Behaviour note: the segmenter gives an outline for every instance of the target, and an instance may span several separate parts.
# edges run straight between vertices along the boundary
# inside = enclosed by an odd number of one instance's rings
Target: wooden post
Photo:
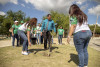
[[[98,19],[98,14],[97,17],[95,27],[93,33],[93,38],[95,36],[95,32]]]

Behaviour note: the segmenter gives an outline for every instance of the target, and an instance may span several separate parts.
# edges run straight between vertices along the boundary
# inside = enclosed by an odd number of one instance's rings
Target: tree
[[[100,34],[100,26],[96,25],[95,33],[96,34]],[[95,26],[95,25],[89,25],[90,28],[92,32],[93,33]]]
[[[0,15],[0,35],[9,35],[10,34],[9,30],[14,23],[15,20],[18,20],[20,22],[21,20],[25,21],[25,22],[30,20],[30,17],[25,17],[25,13],[20,10],[16,12],[14,12],[11,10],[10,10],[6,13],[8,14],[4,16]],[[20,24],[21,23],[19,23],[19,24]]]

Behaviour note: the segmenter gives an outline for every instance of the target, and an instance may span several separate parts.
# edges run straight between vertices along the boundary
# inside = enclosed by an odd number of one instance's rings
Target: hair
[[[63,27],[61,26],[59,27],[60,29],[62,27],[63,30]]]
[[[82,11],[76,4],[74,4],[70,6],[69,12],[70,16],[74,17],[75,16],[77,18],[78,22],[80,25],[86,21],[87,21],[87,15],[83,12]]]
[[[47,17],[51,16],[51,14],[47,14]]]
[[[30,19],[27,23],[26,21],[25,27],[28,23],[28,28],[30,26],[31,29],[34,24],[36,27],[37,21],[36,23],[37,19],[38,18],[34,18]]]

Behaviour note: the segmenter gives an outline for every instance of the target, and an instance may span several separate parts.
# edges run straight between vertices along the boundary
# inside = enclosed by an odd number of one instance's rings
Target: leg
[[[84,40],[79,38],[78,36],[76,37],[74,37],[74,41],[75,47],[78,53],[79,61],[79,67],[84,67],[84,50],[83,52],[84,44]]]
[[[17,44],[18,47],[19,45],[19,38],[18,34],[16,34]]]
[[[12,46],[14,46],[15,40],[15,33],[13,37],[12,35]]]
[[[23,31],[18,31],[19,36],[24,40],[23,43],[23,47],[22,51],[27,51],[28,49],[27,44],[28,46],[28,41],[27,37]]]
[[[47,36],[49,44],[48,43],[49,47],[50,53],[51,51],[51,46],[52,48],[51,44],[52,46],[51,41],[52,36],[51,35],[49,31],[47,34],[49,36]]]
[[[60,35],[58,35],[58,42],[60,45]]]
[[[59,35],[60,39],[59,37],[60,41],[60,45],[61,43],[61,35]]]
[[[28,51],[28,41],[27,41],[25,49],[25,51]]]
[[[38,33],[36,34],[37,38],[37,45],[38,43]]]
[[[61,45],[62,43],[62,39],[63,35],[61,35]]]
[[[43,44],[43,34],[41,37],[41,44]]]
[[[39,44],[41,44],[41,34],[39,32]]]
[[[47,32],[45,30],[43,35],[44,39],[44,49],[47,49]]]
[[[89,40],[90,42],[90,38],[85,41],[84,50],[84,66],[87,66],[88,64],[88,51],[87,51]]]

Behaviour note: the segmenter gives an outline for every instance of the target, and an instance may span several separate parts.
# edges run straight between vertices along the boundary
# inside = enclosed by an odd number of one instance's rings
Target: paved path
[[[100,37],[96,38],[91,39],[91,40],[89,44],[90,47],[99,51],[100,51]],[[2,47],[11,46],[12,44],[11,45],[11,40],[10,39],[8,40],[0,40],[0,47]],[[67,42],[66,38],[63,38],[63,45],[66,45],[67,43]],[[56,38],[54,38],[54,44],[57,44],[58,46],[58,39]],[[70,45],[73,46],[74,46],[73,41],[73,39],[71,39]],[[15,43],[16,45],[16,42]]]

